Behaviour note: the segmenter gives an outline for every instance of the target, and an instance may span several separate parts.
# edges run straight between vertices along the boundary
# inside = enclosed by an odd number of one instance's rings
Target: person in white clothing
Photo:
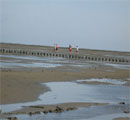
[[[78,53],[79,49],[78,45],[77,47],[76,45],[76,53]]]

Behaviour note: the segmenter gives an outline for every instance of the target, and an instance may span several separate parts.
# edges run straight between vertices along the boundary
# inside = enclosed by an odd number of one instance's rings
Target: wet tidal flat
[[[123,65],[114,64],[94,63],[83,61],[62,59],[60,58],[49,58],[39,57],[23,56],[19,56],[1,55],[1,96],[0,100],[2,113],[1,111],[0,118],[3,119],[33,120],[44,120],[42,119],[49,120],[85,120],[85,119],[92,120],[99,120],[103,119],[107,120],[120,119],[129,119],[130,103],[129,95],[130,91],[129,82],[130,81],[129,66]]]

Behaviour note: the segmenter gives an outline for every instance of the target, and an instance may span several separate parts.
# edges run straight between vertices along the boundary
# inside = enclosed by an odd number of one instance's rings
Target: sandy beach
[[[40,84],[41,83],[49,82],[64,81],[69,81],[82,79],[95,78],[106,78],[121,79],[128,78],[130,77],[129,72],[129,70],[121,70],[115,69],[114,72],[110,72],[106,71],[106,68],[96,68],[96,71],[95,68],[85,69],[80,68],[80,72],[79,73],[79,68],[76,72],[74,67],[72,71],[74,72],[68,72],[64,70],[69,69],[69,66],[68,68],[60,67],[60,68],[46,69],[39,69],[41,68],[32,69],[26,70],[28,69],[17,70],[9,69],[1,70],[1,96],[0,94],[1,98],[0,97],[1,102],[0,103],[3,104],[8,104],[22,102],[33,101],[37,99],[40,94],[40,93],[45,92],[49,89],[44,86],[43,88]],[[97,84],[99,83],[93,82],[92,83],[93,84]],[[129,82],[126,84],[129,85]],[[60,69],[61,69],[63,70],[61,71]],[[90,85],[91,82],[89,82]]]
[[[41,83],[62,82],[71,82],[79,80],[94,79],[92,78],[99,79],[115,79],[126,83],[121,86],[125,86],[129,87],[130,85],[130,73],[129,69],[118,68],[111,66],[103,64],[94,63],[95,65],[94,67],[92,63],[88,63],[92,65],[93,66],[86,67],[82,67],[87,64],[80,60],[78,60],[74,63],[71,61],[60,66],[47,68],[45,67],[25,67],[27,66],[21,67],[2,67],[0,70],[1,79],[0,80],[1,85],[0,88],[1,89],[0,96],[0,104],[2,105],[11,104],[22,103],[31,102],[35,101],[39,99],[40,94],[47,93],[45,92],[50,91],[50,88],[45,85],[41,85]],[[20,110],[17,110],[11,113],[7,113],[4,115],[0,115],[3,116],[10,117],[10,114],[30,114],[42,112],[50,112],[48,111],[54,112],[57,106],[64,111],[74,110],[80,108],[85,107],[106,105],[108,103],[88,102],[71,102],[69,103],[57,104],[51,105],[29,106],[24,108]],[[31,59],[25,59],[6,56],[1,56],[1,63],[5,62],[10,63],[17,60],[22,61],[21,63],[27,64],[33,62],[35,62]],[[80,84],[89,85],[112,85],[112,83],[95,81],[82,81],[84,82],[80,82]],[[124,118],[117,118],[113,120],[128,120],[130,119],[126,117]],[[51,64],[56,64],[56,63],[52,61]],[[40,62],[36,60],[34,61],[36,62]],[[60,61],[64,62],[65,61],[60,60]],[[57,64],[61,64],[63,63],[59,63]],[[84,63],[84,65],[81,64]],[[76,64],[78,63],[79,65]]]

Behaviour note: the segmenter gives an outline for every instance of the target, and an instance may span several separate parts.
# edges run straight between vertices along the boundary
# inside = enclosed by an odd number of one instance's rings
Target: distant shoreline
[[[2,45],[15,45],[19,46],[17,45],[22,46],[26,46],[39,47],[44,47],[51,48],[55,46],[51,45],[53,46],[45,45],[40,45],[28,44],[16,43],[12,43],[0,42],[0,47],[2,47]],[[123,51],[109,50],[95,49],[82,48],[81,49],[79,45],[80,50],[85,50],[92,51],[105,52],[110,52],[123,53],[130,53],[130,51]],[[66,49],[68,49],[68,46],[64,47],[63,46],[59,46],[59,48]],[[76,48],[72,46],[74,49]]]

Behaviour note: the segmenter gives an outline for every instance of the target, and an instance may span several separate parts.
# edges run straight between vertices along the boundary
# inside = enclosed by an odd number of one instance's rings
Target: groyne
[[[0,54],[4,54],[19,55],[33,56],[48,57],[60,57],[68,59],[83,60],[95,62],[105,62],[109,63],[126,64],[130,64],[130,59],[128,55],[129,55],[128,53],[127,57],[125,54],[124,58],[122,54],[122,56],[116,55],[118,56],[114,55],[107,55],[104,53],[105,54],[100,54],[99,55],[100,51],[98,51],[98,54],[94,54],[94,50],[92,54],[90,54],[90,51],[88,55],[86,50],[86,53],[84,49],[84,54],[83,52],[76,54],[78,53],[73,52],[70,54],[69,52],[65,52],[65,50],[63,50],[63,48],[57,52],[54,52],[53,47],[48,47],[45,49],[46,48],[40,49],[31,49],[26,46],[26,48],[21,47],[21,48],[16,47],[12,48],[11,46],[9,47],[10,46],[4,47],[3,45],[0,49]],[[17,44],[16,46],[18,46]]]

